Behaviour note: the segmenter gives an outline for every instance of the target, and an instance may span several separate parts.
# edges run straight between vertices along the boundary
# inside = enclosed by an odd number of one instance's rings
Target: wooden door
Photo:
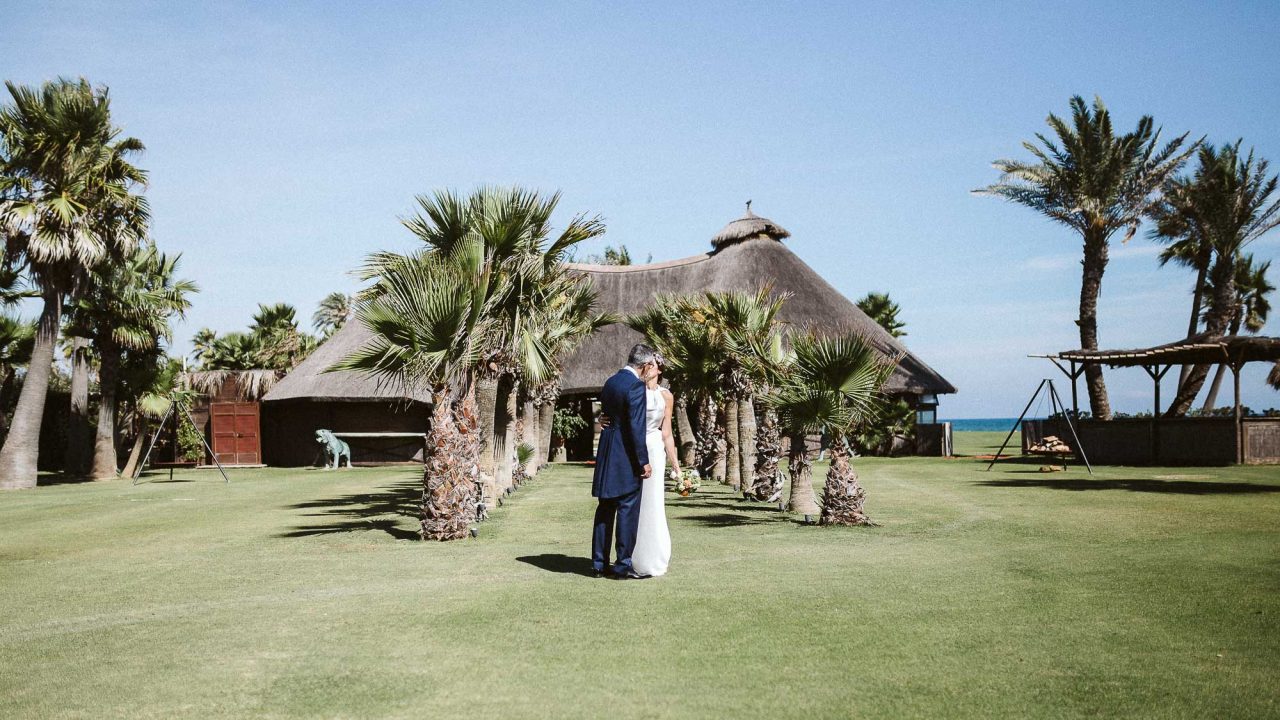
[[[238,465],[252,465],[261,464],[259,428],[259,404],[255,402],[217,402],[211,404],[210,413],[211,432],[213,439],[213,449],[220,463]]]

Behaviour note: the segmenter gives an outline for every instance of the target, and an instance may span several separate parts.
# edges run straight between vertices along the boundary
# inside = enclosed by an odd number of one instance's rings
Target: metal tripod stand
[[[152,452],[167,422],[173,416],[175,423],[175,432],[178,428],[176,424],[181,422],[181,418],[174,411],[178,408],[192,426],[198,428],[188,408],[175,398],[171,397],[169,407],[156,429],[146,452],[142,460],[135,469],[132,479],[132,484],[136,485],[143,470],[146,466]],[[229,484],[229,478],[202,432],[200,435],[202,443],[218,468],[225,482]],[[173,476],[173,468],[170,466],[170,480]]]
[[[1074,448],[1084,463],[1090,475],[1092,475],[1092,470],[1075,428],[1075,423],[1070,412],[1066,410],[1054,387],[1052,379],[1044,378],[1032,395],[1023,411],[1013,425],[1001,446],[985,470],[989,471],[996,461],[1000,459],[1002,453],[1014,433],[1019,427],[1021,423],[1043,389],[1047,386],[1051,409],[1054,414],[1060,413],[1065,420],[1075,443]]]

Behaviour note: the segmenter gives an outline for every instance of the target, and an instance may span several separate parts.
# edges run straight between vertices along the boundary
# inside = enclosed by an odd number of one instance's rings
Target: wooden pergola
[[[1231,369],[1233,376],[1234,398],[1234,415],[1237,432],[1236,462],[1241,462],[1240,430],[1242,418],[1240,395],[1240,369],[1249,362],[1280,362],[1280,338],[1253,336],[1200,334],[1186,339],[1150,348],[1123,350],[1070,350],[1051,355],[1032,355],[1048,359],[1072,381],[1072,412],[1078,416],[1078,401],[1077,380],[1088,365],[1106,365],[1110,367],[1142,367],[1153,380],[1153,417],[1157,422],[1161,417],[1160,381],[1173,365],[1222,364]]]

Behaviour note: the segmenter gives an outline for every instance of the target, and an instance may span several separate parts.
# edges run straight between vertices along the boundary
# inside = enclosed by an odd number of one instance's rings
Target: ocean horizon
[[[940,418],[938,422],[948,422],[952,423],[953,432],[972,431],[986,432],[1001,431],[1008,431],[1017,420],[1016,416],[1005,418]]]

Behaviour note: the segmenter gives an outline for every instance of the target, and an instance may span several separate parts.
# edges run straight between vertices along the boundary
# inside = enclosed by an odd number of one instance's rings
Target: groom
[[[646,407],[646,382],[657,373],[657,352],[647,345],[639,344],[631,349],[627,365],[606,381],[600,396],[602,412],[614,421],[601,431],[591,494],[598,499],[592,542],[592,565],[597,577],[633,578],[638,576],[632,568],[632,556],[638,528],[642,480],[651,474],[645,435]],[[609,546],[616,524],[616,563],[609,567]]]

